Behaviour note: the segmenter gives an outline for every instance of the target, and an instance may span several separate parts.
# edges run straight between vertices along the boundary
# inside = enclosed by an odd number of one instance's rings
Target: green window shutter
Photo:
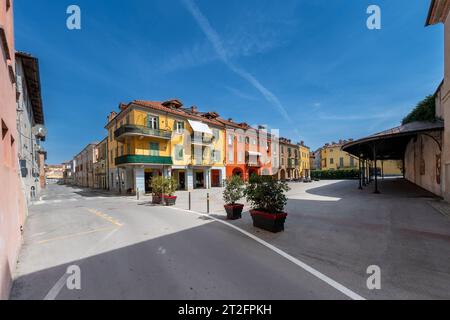
[[[179,161],[182,160],[183,160],[184,156],[184,150],[182,145],[176,145],[175,148],[175,159]]]
[[[146,117],[147,121],[147,127],[150,128],[151,128],[151,116],[148,112],[147,115],[147,119]]]
[[[153,156],[159,156],[159,143],[151,142],[150,145],[150,155]]]
[[[216,162],[220,162],[221,158],[221,154],[220,150],[216,150],[215,155],[215,160]]]

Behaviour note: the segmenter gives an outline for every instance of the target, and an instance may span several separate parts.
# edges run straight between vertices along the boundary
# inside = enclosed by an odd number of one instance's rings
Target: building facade
[[[17,154],[17,144],[19,140],[17,129],[17,109],[15,78],[15,58],[13,20],[13,0],[0,0],[0,92],[1,96],[0,103],[0,125],[1,129],[0,144],[0,179],[4,187],[0,193],[0,300],[8,297],[12,282],[12,273],[15,269],[22,238],[21,234],[26,216],[26,203],[22,192],[19,165],[19,160]]]
[[[356,157],[348,153],[341,150],[344,144],[352,140],[347,141],[345,140],[340,140],[338,143],[334,142],[330,143],[326,143],[320,150],[320,159],[321,163],[320,168],[322,170],[337,170],[358,169],[359,162],[358,164],[359,159]]]
[[[295,180],[300,179],[300,154],[299,145],[293,144],[291,140],[284,138],[279,138],[279,169],[276,178],[283,181],[288,180]]]
[[[74,184],[81,187],[88,188],[94,188],[94,169],[95,153],[95,149],[98,143],[97,142],[91,143],[86,146],[74,159],[75,168],[74,175]]]
[[[108,188],[108,179],[107,181],[108,175],[107,169],[108,161],[108,138],[105,138],[95,147],[94,152],[94,162],[93,166],[94,174],[94,188],[98,189],[107,190]]]
[[[450,201],[450,14],[450,1],[446,0],[432,0],[426,22],[427,26],[443,24],[444,28],[444,78],[435,95],[436,103],[436,117],[444,121],[444,128],[443,132],[437,135],[428,135],[422,134],[416,140],[411,141],[407,148],[405,163],[406,170],[405,175],[407,179],[430,191],[443,197],[445,200]]]
[[[311,155],[310,148],[305,145],[304,141],[301,141],[298,145],[300,158],[299,165],[300,178],[303,179],[309,179],[311,176],[311,162],[310,164]]]
[[[110,189],[122,193],[147,193],[151,192],[151,181],[154,176],[170,176],[176,178],[179,190],[188,190],[221,186],[226,176],[224,148],[225,144],[225,133],[216,113],[201,113],[195,107],[185,108],[179,100],[171,100],[166,102],[134,101],[128,104],[120,104],[120,113],[112,112],[108,118],[108,123],[105,127],[108,131],[108,155],[109,159],[108,176]]]
[[[73,160],[62,163],[64,168],[63,177],[63,183],[67,185],[73,185],[74,183],[74,174],[73,176],[74,168],[74,162]]]
[[[41,90],[38,59],[26,53],[16,53],[16,69],[17,107],[18,153],[22,182],[22,187],[28,204],[38,198],[41,192],[40,169],[44,164],[40,161],[46,157],[41,158],[39,154],[44,151],[42,144],[45,138],[46,130],[44,127],[44,117],[42,105]]]

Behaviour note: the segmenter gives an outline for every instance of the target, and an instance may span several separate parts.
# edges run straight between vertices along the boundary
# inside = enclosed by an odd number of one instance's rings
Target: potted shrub
[[[280,182],[269,176],[252,176],[245,191],[245,195],[252,208],[250,211],[253,221],[253,226],[276,233],[284,230],[284,226],[287,215],[284,211],[284,208],[287,202],[287,198],[285,192],[289,191],[288,185],[284,182]]]
[[[234,220],[241,218],[244,205],[236,203],[244,196],[244,181],[238,176],[234,176],[230,178],[225,182],[225,188],[223,192],[223,199],[225,203],[224,207],[227,213],[227,219]]]
[[[177,182],[175,178],[165,178],[163,186],[163,201],[167,206],[171,206],[175,205],[177,198],[178,197],[174,195],[177,189]]]
[[[154,176],[152,179],[151,183],[152,195],[152,203],[155,204],[161,204],[162,202],[162,198],[164,181],[164,177],[160,176]]]

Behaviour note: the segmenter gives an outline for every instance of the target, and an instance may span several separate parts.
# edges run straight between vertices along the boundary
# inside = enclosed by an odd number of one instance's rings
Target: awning
[[[195,132],[205,133],[206,134],[213,135],[213,133],[209,126],[201,122],[191,120],[187,120],[194,131]]]
[[[249,156],[262,156],[262,154],[258,152],[248,151],[247,152]]]

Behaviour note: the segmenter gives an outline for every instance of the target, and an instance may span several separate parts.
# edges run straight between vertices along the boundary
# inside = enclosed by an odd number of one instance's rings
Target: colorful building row
[[[106,189],[121,193],[151,193],[151,181],[154,176],[169,176],[176,179],[179,190],[189,190],[203,188],[221,187],[227,178],[237,174],[247,181],[252,174],[273,176],[283,180],[292,180],[309,177],[309,148],[302,143],[293,144],[288,140],[268,132],[262,125],[254,128],[246,123],[221,118],[216,112],[201,112],[195,107],[185,108],[180,100],[172,100],[161,102],[135,100],[127,104],[120,104],[118,113],[114,111],[109,114],[105,128],[109,134],[102,142],[90,144],[74,158],[73,165],[74,171],[73,178],[74,184],[84,187]]]

